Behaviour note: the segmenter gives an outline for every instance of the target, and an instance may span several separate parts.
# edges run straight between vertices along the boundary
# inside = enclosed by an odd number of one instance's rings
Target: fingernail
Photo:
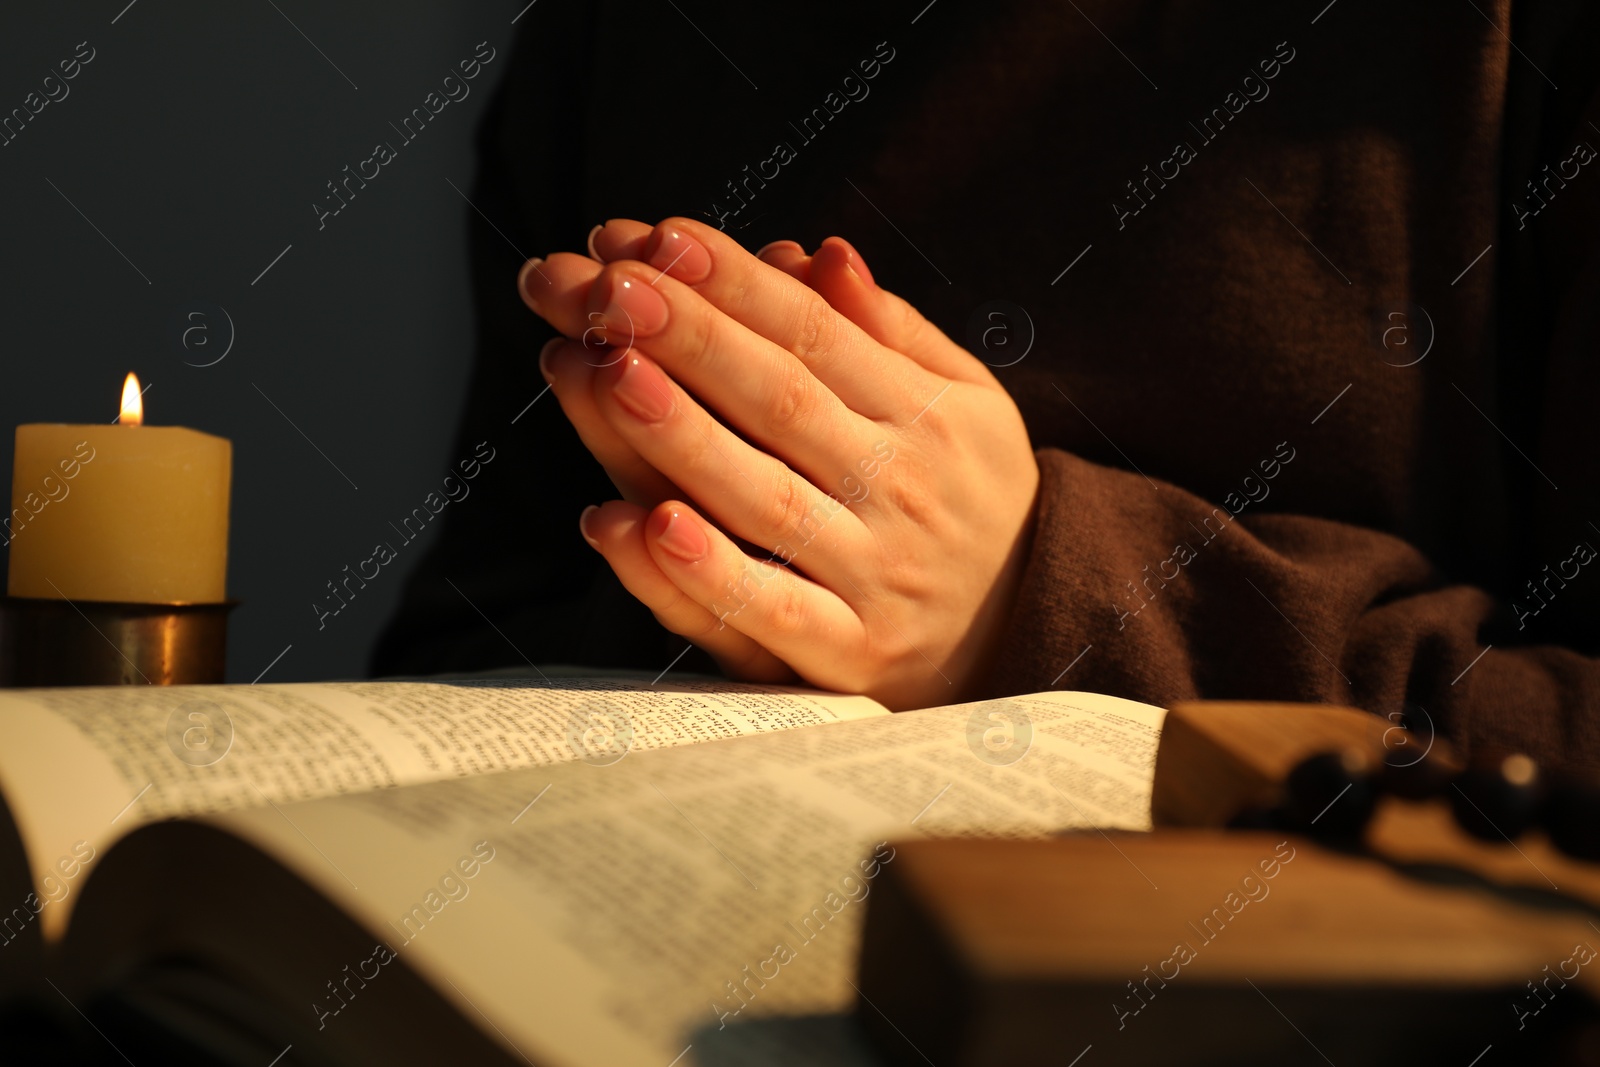
[[[769,243],[758,250],[753,254],[759,259],[764,259],[767,252],[776,249],[781,246],[793,246],[794,250],[804,255],[804,249],[799,243],[788,239],[781,239]]]
[[[621,405],[633,415],[647,423],[660,422],[673,412],[674,403],[666,376],[654,363],[634,354],[604,371],[612,376],[612,390]]]
[[[552,385],[554,381],[553,376],[548,366],[548,360],[558,346],[565,340],[561,336],[551,339],[542,346],[538,359],[538,364],[540,372],[547,384]]]
[[[712,266],[711,255],[699,242],[676,228],[659,229],[654,236],[655,250],[649,254],[647,261],[661,271],[686,284],[695,284],[709,276]]]
[[[658,291],[647,284],[627,274],[617,273],[610,276],[610,294],[602,314],[608,332],[617,343],[627,343],[635,336],[655,334],[667,324],[668,310],[665,300]]]
[[[658,528],[654,532],[658,545],[685,562],[695,562],[705,558],[709,551],[709,545],[705,534],[696,522],[673,508],[652,517],[652,525]]]
[[[599,262],[605,262],[597,252],[595,246],[595,236],[604,228],[604,224],[597,224],[591,230],[586,239],[586,245],[589,256]]]
[[[528,261],[519,272],[518,279],[518,288],[526,303],[537,312],[538,308],[538,295],[536,286],[543,286],[546,281],[540,270],[540,265],[544,262],[542,258],[535,258]]]
[[[598,511],[598,506],[590,505],[584,509],[580,515],[578,523],[581,535],[592,548],[599,549],[600,545],[597,539],[589,533],[588,525],[592,515]]]
[[[860,253],[845,239],[836,236],[829,239],[837,242],[843,247],[846,253],[845,264],[848,269],[865,283],[869,288],[875,286],[875,282]]]

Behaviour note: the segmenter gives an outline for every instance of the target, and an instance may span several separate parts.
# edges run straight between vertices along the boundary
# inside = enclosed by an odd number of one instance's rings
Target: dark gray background
[[[9,488],[15,424],[30,422],[106,423],[115,417],[122,377],[133,369],[147,385],[147,421],[223,434],[235,444],[228,593],[243,602],[232,620],[228,680],[250,682],[279,657],[266,678],[276,681],[358,676],[408,573],[437,535],[434,524],[321,631],[312,604],[346,563],[354,567],[399,519],[439,487],[446,470],[472,352],[465,229],[474,174],[473,137],[484,105],[508,66],[513,23],[527,1],[370,4],[276,0],[218,4],[188,0],[96,0],[92,3],[11,6],[0,19],[0,114],[8,114],[85,40],[97,51],[59,102],[48,104],[0,154],[0,194],[6,207],[0,282],[6,349],[0,360],[0,467]],[[391,129],[484,41],[497,51],[462,101],[445,107],[409,145]],[[327,195],[325,184],[370,155],[379,140],[394,143],[399,155],[320,231],[313,204]],[[226,310],[236,334],[227,358],[206,368],[226,343],[227,326],[212,312],[187,349],[179,341],[185,315],[198,301]]]

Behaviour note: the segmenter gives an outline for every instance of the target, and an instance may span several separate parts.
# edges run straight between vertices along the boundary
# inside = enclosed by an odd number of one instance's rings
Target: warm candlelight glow
[[[137,426],[142,424],[142,395],[138,380],[135,374],[131,372],[127,376],[122,393],[120,422],[122,425]]]

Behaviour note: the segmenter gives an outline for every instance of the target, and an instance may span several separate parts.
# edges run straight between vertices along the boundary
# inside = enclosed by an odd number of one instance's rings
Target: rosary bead
[[[1377,799],[1377,766],[1365,751],[1353,748],[1337,752],[1326,752],[1311,756],[1296,766],[1287,777],[1287,815],[1309,835],[1328,841],[1345,841],[1359,836],[1370,818]]]
[[[1543,778],[1533,760],[1524,754],[1495,749],[1475,754],[1450,791],[1450,801],[1458,824],[1470,835],[1489,841],[1514,840],[1532,824],[1538,815],[1544,792]]]

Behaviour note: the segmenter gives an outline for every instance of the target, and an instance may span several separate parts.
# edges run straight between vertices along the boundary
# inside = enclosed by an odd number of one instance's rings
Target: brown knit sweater
[[[547,333],[513,291],[521,256],[578,247],[600,219],[690,214],[725,226],[751,249],[783,236],[811,246],[832,232],[854,241],[878,278],[991,363],[1024,411],[1044,476],[1026,579],[999,652],[975,697],[1060,687],[1103,691],[1161,704],[1192,697],[1331,701],[1397,714],[1465,743],[1504,742],[1546,756],[1600,761],[1600,460],[1597,247],[1600,13],[1579,3],[1203,2],[958,3],[808,4],[762,15],[729,0],[668,5],[546,4],[530,10],[483,133],[475,203],[502,233],[469,213],[481,331],[461,447],[489,439],[503,454],[473,505],[451,510],[440,541],[414,578],[374,665],[386,672],[483,666],[531,658],[661,668],[684,646],[630,600],[572,527],[581,507],[615,495],[548,397],[510,422],[543,387],[532,357]],[[505,633],[488,628],[445,580],[449,576]]]

